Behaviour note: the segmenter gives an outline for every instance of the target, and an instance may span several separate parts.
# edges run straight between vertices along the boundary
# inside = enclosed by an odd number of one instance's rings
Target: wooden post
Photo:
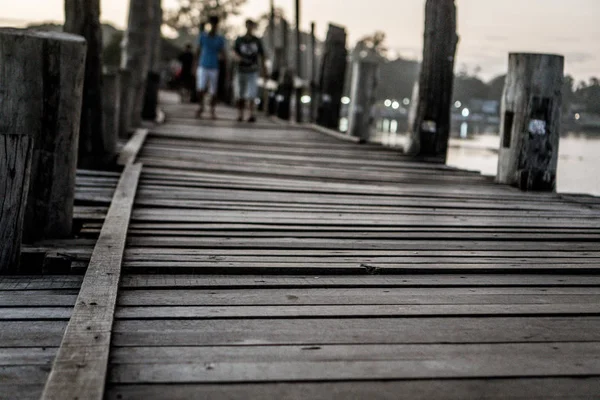
[[[0,209],[0,267],[0,274],[17,273],[19,269],[24,218],[30,175],[33,146],[33,141],[30,136],[23,134],[11,134],[2,132],[0,136],[0,190],[3,198]]]
[[[426,13],[423,58],[419,82],[419,94],[418,101],[413,105],[415,118],[414,123],[411,127],[411,135],[408,153],[417,156],[430,156],[438,158],[440,162],[445,162],[447,153],[451,118],[451,104],[453,91],[455,54],[458,42],[458,36],[456,32],[456,8],[454,0],[426,0]]]
[[[317,123],[322,126],[332,129],[338,130],[340,117],[341,105],[341,98],[343,94],[347,64],[346,33],[345,28],[330,24],[325,44],[325,51],[322,64],[322,71],[320,81],[320,96],[318,110]]]
[[[161,42],[162,38],[161,31],[163,19],[163,13],[161,5],[161,0],[152,0],[153,14],[151,35],[151,42],[150,46],[152,50],[151,53],[149,71],[146,82],[146,88],[144,98],[144,102],[142,110],[142,119],[152,121],[156,120],[158,103],[158,97],[160,86],[160,62],[162,46]]]
[[[374,104],[379,75],[379,61],[376,56],[371,52],[363,57],[359,53],[353,63],[353,67],[351,91],[351,102],[349,110],[349,131],[350,135],[360,138],[362,143],[367,142],[370,136],[372,125],[371,110]]]
[[[302,71],[302,39],[300,23],[301,19],[301,0],[295,0],[295,14],[296,22],[295,20],[296,27],[295,31],[296,35],[296,77],[301,79]],[[295,91],[295,98],[296,120],[297,124],[302,122],[302,111],[303,109],[301,100],[302,94],[302,87],[297,87]]]
[[[501,145],[499,156],[497,182],[516,186],[523,190],[555,191],[559,148],[564,60],[564,56],[541,54],[509,54],[509,68],[502,102]]]
[[[101,167],[108,155],[104,151],[109,148],[104,142],[103,120],[102,71],[103,64],[102,59],[103,46],[102,41],[102,30],[100,20],[100,0],[65,0],[65,17],[64,32],[83,36],[87,42],[87,53],[85,73],[84,93],[81,117],[79,140],[79,150],[78,163],[81,167],[91,169]]]
[[[120,76],[118,72],[111,72],[104,73],[103,82],[104,82],[103,95],[104,123],[104,140],[105,148],[104,152],[105,156],[105,164],[112,164],[116,156],[117,150],[117,140],[119,135],[120,99],[121,95]]]
[[[317,71],[316,37],[315,30],[316,26],[315,22],[311,22],[311,72],[310,93],[311,97],[310,110],[310,123],[315,123],[315,108],[317,93],[316,89]]]
[[[154,7],[152,7],[152,0],[130,0],[128,27],[124,38],[123,67],[131,71],[131,82],[129,88],[130,92],[129,97],[131,108],[130,121],[134,128],[141,124],[142,112],[147,76],[150,69],[151,56],[152,52],[152,41],[153,19]]]
[[[84,38],[69,34],[31,31],[6,28],[0,28],[0,91],[7,101],[0,101],[0,134],[25,134],[32,137],[34,144],[31,165],[31,173],[24,227],[24,236],[26,241],[48,238],[66,237],[71,234],[79,131],[84,79],[86,44]]]
[[[132,93],[131,86],[131,70],[121,68],[119,71],[120,95],[119,125],[119,137],[122,139],[128,139],[130,135],[131,125],[131,97]]]

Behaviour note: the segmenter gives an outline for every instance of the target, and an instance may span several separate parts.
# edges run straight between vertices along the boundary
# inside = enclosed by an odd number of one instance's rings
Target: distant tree
[[[165,11],[165,21],[166,25],[177,31],[181,35],[196,35],[199,31],[200,25],[207,22],[209,16],[213,15],[217,15],[224,21],[230,16],[240,14],[240,7],[245,4],[248,0],[178,0],[178,7]],[[226,26],[224,23],[222,28],[226,31]]]
[[[495,100],[500,101],[503,95],[504,88],[506,79],[506,74],[498,76],[492,79],[488,84],[489,89],[487,98],[490,100]]]
[[[366,36],[359,40],[356,45],[351,54],[352,58],[363,58],[368,56],[380,59],[380,62],[387,61],[387,57],[388,49],[385,45],[386,34],[381,31],[376,31],[374,34]]]

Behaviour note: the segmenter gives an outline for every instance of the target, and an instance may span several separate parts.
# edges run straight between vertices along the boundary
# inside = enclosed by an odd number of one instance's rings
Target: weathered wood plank
[[[586,377],[600,374],[600,343],[551,343],[547,344],[527,344],[406,346],[388,345],[277,347],[252,346],[217,348],[117,348],[112,358],[113,366],[110,379],[113,383],[171,383],[308,381],[395,379],[501,378],[516,377]]]
[[[129,141],[121,151],[117,160],[117,164],[122,166],[126,166],[130,164],[135,162],[139,152],[145,141],[148,134],[148,129],[137,129],[132,137]]]
[[[478,275],[474,274],[462,275],[444,274],[446,275],[368,276],[263,276],[259,275],[249,276],[232,275],[228,276],[176,275],[127,275],[122,278],[121,285],[122,289],[145,289],[160,288],[178,290],[186,289],[207,290],[230,289],[243,289],[247,288],[272,290],[278,288],[290,289],[299,288],[329,288],[378,288],[384,290],[388,288],[447,288],[458,287],[471,289],[496,287],[511,288],[521,287],[534,288],[589,288],[593,290],[600,285],[600,275]],[[5,290],[0,278],[0,288]]]
[[[308,318],[298,319],[194,320],[179,320],[116,321],[114,329],[114,346],[195,346],[201,343],[205,346],[269,344],[296,344],[305,345],[378,343],[383,344],[483,343],[591,341],[600,341],[600,317],[506,317],[484,318],[457,317],[439,318],[422,318],[312,319]]]
[[[584,400],[594,398],[600,390],[600,378],[591,378],[505,379],[487,380],[481,379],[443,380],[335,382],[315,383],[228,384],[176,385],[133,385],[111,384],[107,391],[107,398],[111,400],[128,400],[144,398],[171,400],[187,400],[191,398],[218,398],[225,397],[232,400],[261,399],[273,398],[293,400],[311,399],[316,400],[342,400],[351,399],[396,400],[400,394],[409,394],[412,400],[429,400],[433,399],[448,400],[479,398],[494,400],[514,399],[529,400],[546,400],[550,399],[561,400],[566,398]]]
[[[42,396],[43,399],[59,399],[83,397],[90,399],[102,399],[104,390],[113,319],[127,230],[137,186],[142,167],[141,164],[128,164],[123,173],[107,216],[105,224],[95,248],[74,309]]]

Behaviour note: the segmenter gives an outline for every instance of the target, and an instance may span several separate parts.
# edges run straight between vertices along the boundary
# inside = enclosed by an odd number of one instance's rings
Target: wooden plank
[[[83,397],[87,399],[102,399],[103,396],[114,312],[120,275],[121,263],[124,250],[128,225],[138,182],[143,165],[129,163],[123,172],[99,239],[95,248],[74,309],[43,394],[42,399],[61,399]]]
[[[116,349],[112,358],[113,366],[110,379],[112,383],[180,383],[235,382],[315,381],[346,380],[484,378],[582,376],[600,376],[600,343],[550,343],[545,344],[447,345],[417,346],[389,345],[330,346],[254,346],[215,348],[187,347],[165,348],[130,348]]]
[[[5,291],[26,290],[30,291],[39,290],[68,289],[79,289],[82,281],[82,277],[74,276],[49,276],[51,277],[33,276],[5,277],[0,277],[0,291]]]
[[[572,399],[587,400],[596,397],[600,390],[600,378],[595,377],[583,378],[556,378],[542,379],[536,378],[498,379],[488,380],[480,379],[438,380],[382,381],[301,383],[227,384],[173,385],[169,384],[135,385],[111,384],[107,391],[107,400],[126,400],[151,398],[159,400],[186,400],[193,398],[244,400],[248,399],[325,400],[368,399],[377,400],[397,400],[400,394],[413,400],[429,400],[434,399],[445,400],[468,399],[474,398],[495,400],[516,399],[525,400]]]
[[[600,287],[584,288],[541,287],[537,288],[522,287],[516,288],[430,288],[365,288],[341,289],[337,288],[317,289],[308,288],[298,289],[272,289],[260,288],[254,289],[202,290],[186,289],[182,287],[178,290],[165,289],[121,290],[118,302],[119,306],[225,306],[290,305],[315,305],[420,304],[537,304],[600,303]],[[30,306],[31,302],[17,298],[13,303]]]
[[[130,140],[121,151],[118,158],[117,163],[118,165],[125,166],[134,163],[140,150],[142,147],[148,135],[148,129],[137,129],[134,134]]]
[[[600,286],[600,275],[478,275],[474,274],[464,275],[444,274],[446,275],[368,276],[268,276],[260,275],[248,276],[232,275],[228,276],[174,275],[127,275],[122,278],[121,285],[122,289],[150,289],[154,288],[175,289],[217,290],[222,289],[267,289],[324,288],[332,289],[339,288],[377,288],[383,290],[391,288],[468,288],[472,290],[497,287],[508,288],[526,287],[531,288],[595,288]]]
[[[272,319],[293,318],[417,318],[450,316],[455,317],[528,316],[542,317],[563,316],[577,316],[581,317],[600,316],[600,306],[596,303],[578,303],[574,301],[569,304],[515,304],[511,303],[469,304],[388,305],[384,304],[366,305],[351,305],[347,306],[335,305],[322,306],[306,305],[299,306],[295,305],[277,306],[268,305],[256,306],[212,306],[208,307],[190,306],[120,307],[115,314],[117,320],[183,320],[248,319],[267,318]],[[71,308],[63,307],[40,307],[30,308],[21,307],[17,308],[0,308],[0,321],[43,320],[70,320],[72,313]]]
[[[0,347],[4,348],[15,347],[23,348],[30,347],[59,347],[67,325],[67,321],[0,321]]]
[[[576,315],[581,317],[590,316],[600,316],[600,307],[597,303],[586,304],[497,304],[493,304],[425,305],[381,305],[318,306],[308,305],[296,306],[292,305],[282,306],[215,306],[207,307],[197,306],[175,307],[121,307],[116,313],[116,318],[121,320],[168,319],[225,319],[288,318],[368,318],[385,317],[389,318],[412,317],[416,318],[454,316],[467,317],[480,316],[484,317],[497,316],[535,316],[539,317]],[[46,318],[51,319],[61,319],[70,316],[70,309],[58,308],[47,308],[25,309],[20,308],[4,312],[0,308],[0,319],[20,319],[19,317],[34,319]]]
[[[378,318],[316,319],[312,318],[292,319],[201,320],[174,320],[116,321],[114,329],[114,346],[197,346],[200,342],[204,346],[239,345],[261,344],[266,345],[284,344],[288,345],[295,344],[305,345],[377,343],[381,344],[500,343],[521,342],[525,343],[542,342],[579,342],[600,341],[600,317],[502,317],[482,318],[460,317],[425,318]]]
[[[0,352],[0,366],[36,365],[44,365],[51,366],[57,352],[57,347],[33,347],[31,348],[3,348]]]

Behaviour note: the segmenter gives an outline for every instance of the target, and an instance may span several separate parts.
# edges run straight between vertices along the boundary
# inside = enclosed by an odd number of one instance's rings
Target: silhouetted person
[[[194,57],[192,45],[188,44],[183,52],[179,55],[178,59],[181,65],[181,69],[179,79],[179,87],[182,92],[182,98],[185,98],[188,102],[191,92],[195,90],[194,83],[194,73],[193,69],[194,63]]]

